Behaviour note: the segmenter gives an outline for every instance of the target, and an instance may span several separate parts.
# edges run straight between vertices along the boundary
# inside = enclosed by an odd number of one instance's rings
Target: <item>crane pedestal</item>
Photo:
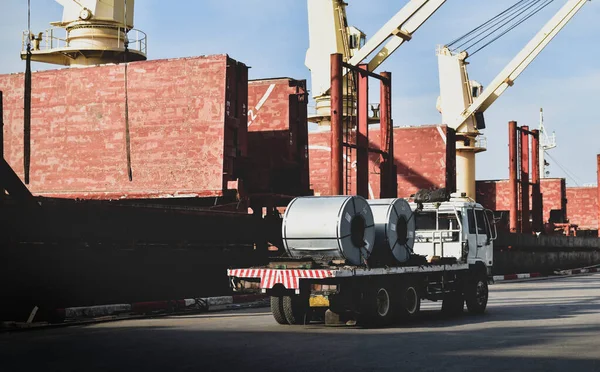
[[[467,195],[466,196],[474,200],[476,199],[476,180],[475,176],[476,162],[475,154],[486,151],[486,141],[485,137],[479,136],[478,138],[477,134],[462,134],[458,133],[456,137],[460,139],[457,144],[456,151],[456,190]]]
[[[41,32],[34,33],[29,30],[23,32],[21,58],[28,59],[28,46],[31,46],[31,61],[71,66],[84,66],[114,63],[140,61],[146,60],[147,51],[146,34],[133,28],[134,0],[79,0],[75,1],[63,0],[55,0],[63,6],[63,16],[61,21],[50,23],[54,27]]]

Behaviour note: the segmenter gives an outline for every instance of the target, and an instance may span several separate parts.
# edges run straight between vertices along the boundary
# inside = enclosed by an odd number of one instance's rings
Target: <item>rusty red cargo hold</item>
[[[306,81],[287,78],[252,80],[248,85],[248,157],[251,163],[245,176],[245,185],[250,193],[274,193],[286,195],[305,195],[310,193],[309,186],[308,153],[307,101]]]
[[[32,78],[31,172],[29,188],[35,195],[90,199],[147,198],[179,196],[221,196],[238,177],[240,157],[246,153],[247,116],[247,66],[224,55],[147,61],[124,64],[34,72]],[[0,88],[4,93],[4,156],[23,180],[23,74],[0,75]],[[131,143],[130,148],[133,179],[128,178],[126,135],[126,106],[128,110]]]
[[[598,186],[585,186],[583,187],[568,187],[566,191],[568,203],[568,219],[570,223],[578,225],[578,236],[582,230],[593,231],[599,231],[598,210]]]
[[[452,191],[455,187],[455,131],[447,126],[429,126],[423,126],[394,128],[394,162],[397,169],[397,177],[398,197],[408,197],[420,189],[428,189],[444,187]],[[324,195],[329,194],[331,152],[330,145],[331,131],[309,133],[310,167],[311,188],[315,190],[315,194]],[[380,191],[380,155],[372,152],[369,156],[369,198],[378,198]],[[355,151],[349,151],[344,147],[345,170],[349,170],[349,178],[344,177],[344,187],[348,183],[350,190],[349,194],[354,194],[356,181]],[[380,150],[379,129],[371,127],[369,131],[369,148]],[[354,131],[349,138],[351,144],[354,140]]]
[[[545,178],[540,180],[540,185],[543,201],[543,222],[565,222],[567,219],[567,192],[565,179],[557,178]],[[510,208],[510,185],[509,180],[482,180],[476,182],[476,200],[486,208],[499,212],[503,212],[507,215]]]

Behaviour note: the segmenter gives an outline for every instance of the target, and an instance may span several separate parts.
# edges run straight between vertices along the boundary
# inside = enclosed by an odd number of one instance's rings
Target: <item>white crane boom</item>
[[[306,55],[306,65],[311,71],[312,95],[317,101],[317,114],[311,117],[318,122],[322,121],[326,122],[330,112],[329,104],[330,74],[330,54],[341,53],[345,62],[355,66],[361,63],[374,53],[377,52],[368,62],[369,70],[373,71],[379,66],[396,50],[406,41],[411,39],[415,31],[424,23],[444,4],[446,0],[411,0],[387,22],[381,28],[371,39],[364,43],[366,36],[358,29],[348,25],[345,8],[347,4],[342,0],[307,0],[308,8],[309,34],[309,48]]]
[[[482,91],[481,86],[469,80],[467,69],[468,52],[464,51],[456,53],[451,51],[447,46],[440,48],[438,52],[440,87],[440,96],[439,107],[442,114],[442,121],[450,127],[454,128],[464,141],[457,142],[456,157],[456,183],[457,191],[464,193],[469,197],[475,199],[476,195],[475,182],[475,172],[476,154],[485,150],[485,139],[478,139],[480,129],[485,128],[483,114],[508,87],[513,85],[515,80],[584,5],[588,0],[569,0],[551,19],[492,81],[487,88]]]
[[[583,6],[588,0],[569,0],[558,12],[525,47],[496,77],[473,102],[453,123],[446,123],[452,127],[459,130],[471,116],[477,112],[481,113],[488,109],[495,101],[508,87],[513,85],[516,79],[563,28]]]
[[[348,62],[350,65],[357,65],[361,63],[370,55],[380,47],[386,40],[390,39],[368,63],[369,71],[373,71],[380,65],[399,47],[406,41],[410,40],[414,32],[422,25],[444,4],[446,0],[413,0],[406,5],[393,17],[372,37],[367,42]]]

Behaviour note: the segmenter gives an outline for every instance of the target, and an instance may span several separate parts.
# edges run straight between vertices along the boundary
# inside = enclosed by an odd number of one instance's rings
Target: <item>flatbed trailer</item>
[[[271,295],[271,310],[276,321],[281,324],[306,324],[313,314],[327,310],[326,324],[342,324],[348,321],[357,321],[367,325],[386,325],[398,320],[416,317],[419,313],[421,300],[443,301],[442,311],[449,314],[456,314],[463,311],[465,302],[470,313],[483,313],[487,305],[488,297],[488,279],[486,267],[482,264],[442,263],[425,263],[427,264],[378,268],[357,267],[351,266],[312,268],[263,268],[231,269],[227,271],[233,288],[237,287],[240,280],[258,282],[261,292]],[[317,297],[326,301],[314,301]]]

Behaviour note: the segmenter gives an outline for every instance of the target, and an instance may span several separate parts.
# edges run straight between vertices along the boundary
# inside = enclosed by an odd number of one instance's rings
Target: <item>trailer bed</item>
[[[260,280],[260,289],[264,293],[268,290],[272,289],[277,285],[281,285],[289,290],[294,290],[298,293],[300,288],[299,284],[301,279],[322,280],[339,278],[360,277],[404,274],[469,270],[469,264],[434,264],[430,265],[388,267],[384,268],[368,268],[347,266],[336,268],[314,269],[271,269],[263,268],[229,269],[226,274],[231,278]]]

